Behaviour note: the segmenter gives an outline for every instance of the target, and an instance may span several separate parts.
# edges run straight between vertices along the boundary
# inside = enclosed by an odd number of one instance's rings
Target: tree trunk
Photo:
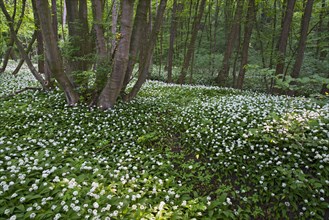
[[[150,0],[140,0],[138,4],[135,18],[134,23],[130,45],[129,59],[122,90],[123,93],[131,79],[133,70],[136,62],[138,59],[138,52],[140,51],[142,42],[144,40],[142,36],[143,36],[143,33],[147,32],[147,16],[149,9],[150,4]]]
[[[46,61],[52,73],[58,82],[60,86],[64,91],[68,105],[74,105],[78,103],[79,99],[79,95],[74,91],[73,87],[68,78],[64,73],[62,57],[59,50],[57,43],[55,34],[52,26],[51,17],[48,0],[36,0],[36,4],[39,17],[40,21],[40,25],[44,42],[46,58]]]
[[[311,17],[314,0],[307,0],[306,6],[305,7],[303,17],[302,15],[301,26],[300,37],[298,45],[296,60],[295,61],[291,75],[294,78],[298,78],[300,73],[301,67],[303,62],[304,54],[306,46],[307,37],[309,24]]]
[[[72,84],[76,87],[82,86],[86,86],[88,82],[88,78],[81,76],[77,77],[75,73],[78,72],[87,71],[90,65],[90,61],[87,56],[91,54],[91,44],[88,24],[87,1],[85,0],[66,0],[67,13],[68,17],[68,26],[70,39],[69,39],[72,46],[73,51],[68,59],[68,74]]]
[[[168,83],[172,83],[172,74],[173,62],[174,50],[174,46],[177,29],[177,0],[174,0],[173,3],[172,13],[171,20],[170,35],[170,39],[168,53],[168,64],[167,62],[168,68],[168,76],[167,81]]]
[[[183,65],[181,71],[178,81],[178,83],[183,84],[185,81],[186,76],[190,63],[192,56],[194,53],[195,48],[195,44],[197,37],[198,32],[202,17],[204,12],[206,0],[201,0],[201,3],[199,7],[199,11],[197,15],[194,20],[192,30],[192,35],[189,44],[188,49],[184,57]]]
[[[57,9],[56,0],[51,0],[52,18],[52,24],[54,32],[56,36],[56,40],[58,40],[58,24],[57,13]]]
[[[219,4],[219,0],[216,0],[215,18],[214,28],[213,45],[213,52],[219,51],[217,50],[220,48],[217,48],[217,42],[219,46],[220,45],[219,40],[220,39],[217,39],[218,34],[217,36],[217,32],[218,26],[219,20],[218,22],[219,18],[219,11],[220,7]],[[218,40],[218,42],[216,41]]]
[[[111,54],[114,54],[116,47],[117,43],[116,42],[117,24],[118,20],[118,12],[117,1],[115,0],[113,0],[112,4],[112,24],[111,31],[112,35],[111,48]]]
[[[151,61],[151,56],[152,56],[155,45],[162,23],[165,10],[167,2],[167,0],[161,0],[160,4],[159,4],[157,12],[156,17],[149,40],[148,41],[145,45],[144,51],[143,60],[140,60],[139,75],[138,79],[134,86],[129,94],[126,99],[128,101],[132,100],[136,96],[144,82],[146,81],[150,63]]]
[[[93,100],[91,104],[94,105],[97,103],[98,96],[99,94],[103,89],[106,83],[107,77],[107,73],[109,72],[110,64],[109,56],[106,47],[106,40],[104,35],[103,18],[104,9],[103,4],[104,6],[104,0],[92,0],[93,14],[93,26],[95,31],[96,39],[96,55],[97,53],[96,59],[97,57],[96,64],[96,70],[95,91],[93,96]]]
[[[276,10],[274,10],[273,27],[271,43],[270,57],[269,60],[269,68],[271,69],[273,66],[273,57],[275,50],[275,43],[277,28],[276,29],[277,23],[277,9],[276,11],[277,5],[277,0],[274,0],[274,3],[273,8]]]
[[[291,26],[294,9],[295,4],[296,0],[288,0],[285,15],[283,19],[282,29],[281,32],[279,40],[277,46],[277,56],[276,75],[278,75],[283,74],[285,59],[286,50],[287,46],[288,38],[290,30],[290,26]]]
[[[114,104],[115,104],[121,90],[123,83],[128,64],[130,43],[131,37],[133,20],[134,8],[134,0],[122,0],[122,13],[120,23],[121,21],[121,28],[120,32],[121,34],[121,38],[118,45],[113,66],[113,70],[111,75],[106,84],[100,95],[98,102],[98,106],[103,109],[113,108]]]
[[[227,79],[229,74],[229,70],[230,60],[234,47],[235,42],[238,36],[241,19],[243,10],[243,6],[244,0],[238,0],[233,22],[232,26],[231,27],[230,33],[227,39],[226,44],[226,49],[225,51],[221,70],[219,71],[217,80],[219,85],[224,87],[227,83]]]
[[[43,43],[42,34],[40,28],[40,22],[39,17],[37,13],[36,3],[35,0],[32,0],[32,4],[34,20],[34,23],[36,31],[37,45],[38,66],[38,68],[39,73],[45,73],[45,69],[44,54],[44,47]],[[46,80],[50,82],[50,77],[46,77]]]
[[[317,31],[318,38],[316,48],[316,55],[318,59],[322,60],[325,58],[326,54],[327,53],[323,51],[321,47],[321,43],[324,41],[323,37],[325,32],[324,25],[323,26],[325,15],[326,5],[326,1],[324,0],[322,0],[321,7],[321,9],[319,17],[319,22],[318,26]]]
[[[10,31],[9,36],[10,34],[10,39],[8,45],[7,44],[8,49],[6,51],[3,59],[3,63],[1,68],[0,69],[0,73],[4,72],[8,64],[8,62],[13,51],[14,45],[15,42],[14,37]],[[24,17],[26,4],[26,0],[23,0],[22,3],[21,13],[18,21],[16,27],[14,34],[17,35],[19,29],[22,23]],[[12,16],[10,17],[12,21],[14,21],[16,16],[17,5],[17,1],[15,0],[14,3],[14,11]]]
[[[249,0],[247,14],[246,21],[247,19],[244,32],[244,37],[242,49],[242,55],[240,69],[237,82],[237,87],[238,89],[242,89],[243,87],[244,78],[246,70],[246,66],[248,62],[248,57],[249,45],[251,37],[253,26],[255,18],[254,13],[255,15],[255,0]]]
[[[62,9],[61,18],[61,26],[62,38],[65,42],[65,28],[64,28],[66,23],[67,11],[66,4],[64,0],[61,0],[61,11]]]
[[[0,5],[1,9],[7,20],[9,25],[10,33],[14,39],[14,41],[21,55],[22,59],[24,59],[26,62],[29,68],[34,76],[40,83],[44,89],[47,89],[47,83],[37,71],[34,67],[31,61],[22,44],[18,38],[15,31],[14,26],[14,22],[6,9],[3,0],[0,0]]]
[[[32,47],[36,39],[37,33],[37,31],[35,31],[32,36],[32,37],[31,41],[30,41],[28,46],[26,50],[26,54],[28,55],[32,49]],[[12,74],[15,75],[18,73],[24,63],[25,60],[23,56],[15,69]]]

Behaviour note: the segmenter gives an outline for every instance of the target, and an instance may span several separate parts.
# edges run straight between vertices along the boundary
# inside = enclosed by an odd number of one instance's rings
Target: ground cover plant
[[[271,96],[260,93],[202,86],[184,86],[148,81],[137,99],[127,104],[121,103],[112,110],[103,111],[85,106],[68,107],[62,94],[56,91],[46,93],[39,91],[26,91],[15,96],[1,99],[0,108],[0,219],[192,219],[329,219],[329,104],[300,97]],[[5,96],[19,89],[36,84],[29,73],[22,73],[14,80],[8,73],[0,74],[0,96]]]

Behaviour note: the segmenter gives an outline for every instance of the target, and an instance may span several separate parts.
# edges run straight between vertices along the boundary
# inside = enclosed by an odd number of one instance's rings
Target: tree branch
[[[2,96],[1,95],[0,99],[5,99],[9,98],[14,97],[14,96],[24,92],[25,91],[29,90],[40,91],[42,90],[42,88],[34,87],[25,87],[25,88],[18,90],[11,94]]]

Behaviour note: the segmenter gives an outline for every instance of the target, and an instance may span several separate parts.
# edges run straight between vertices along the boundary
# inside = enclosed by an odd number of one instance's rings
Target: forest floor
[[[40,91],[27,91],[0,101],[0,219],[94,219],[286,219],[329,219],[329,104],[300,97],[273,96],[253,92],[205,86],[171,85],[150,80],[144,86],[137,99],[129,103],[119,103],[114,110],[102,111],[85,106],[67,107],[62,93],[58,91],[45,93]],[[8,95],[17,90],[36,84],[28,73],[21,73],[14,79],[8,72],[0,75],[0,96]]]

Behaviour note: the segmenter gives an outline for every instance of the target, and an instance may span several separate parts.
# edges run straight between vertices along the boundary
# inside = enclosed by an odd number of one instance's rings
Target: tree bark
[[[146,81],[151,59],[157,38],[158,35],[163,21],[163,18],[167,2],[167,0],[161,0],[160,4],[159,4],[153,28],[149,39],[145,46],[144,52],[145,52],[143,60],[140,60],[139,75],[137,82],[135,84],[126,99],[128,101],[132,100],[136,96],[144,82]]]
[[[29,68],[34,76],[40,83],[44,89],[47,89],[47,83],[37,71],[34,67],[25,50],[22,44],[18,38],[16,34],[14,26],[14,22],[5,7],[3,0],[0,0],[0,5],[1,9],[7,20],[9,25],[10,32],[14,39],[14,41],[21,55],[22,59],[26,59],[25,60]]]
[[[8,62],[13,51],[15,41],[13,36],[10,31],[9,36],[10,34],[10,39],[8,44],[8,48],[5,53],[3,60],[2,66],[0,70],[0,73],[4,72],[8,64]],[[22,7],[19,19],[16,26],[15,30],[15,34],[16,36],[18,32],[23,20],[25,12],[26,4],[26,0],[23,0],[22,3]],[[17,1],[15,0],[14,3],[14,11],[12,17],[11,15],[11,20],[14,21],[16,16],[17,5]]]
[[[285,15],[283,19],[282,28],[279,40],[277,46],[277,58],[276,71],[276,75],[278,75],[283,74],[285,58],[286,51],[289,33],[290,31],[290,26],[291,26],[294,9],[295,4],[296,0],[288,0]]]
[[[116,42],[117,25],[118,21],[118,14],[117,1],[115,0],[113,0],[112,4],[112,24],[111,31],[112,35],[111,48],[111,54],[114,54],[117,43]]]
[[[134,0],[122,0],[122,13],[120,21],[121,23],[121,31],[120,29],[121,37],[117,48],[117,52],[115,54],[115,58],[112,73],[100,95],[98,102],[98,106],[103,109],[113,108],[115,104],[121,90],[123,83],[124,78],[128,63],[130,43],[132,30],[134,9]]]
[[[147,32],[148,27],[147,24],[147,15],[149,10],[150,4],[150,0],[140,0],[138,4],[135,18],[134,23],[130,45],[129,59],[127,68],[122,89],[122,92],[124,92],[127,86],[131,79],[133,70],[136,62],[137,62],[138,58],[138,53],[141,49],[141,45],[145,39],[143,39],[143,33]]]
[[[246,66],[248,62],[248,57],[249,45],[253,28],[253,26],[255,18],[255,0],[249,0],[247,14],[246,21],[247,19],[244,32],[244,37],[242,49],[242,53],[240,69],[237,81],[237,86],[235,86],[239,89],[242,89],[246,70]]]
[[[56,36],[56,40],[58,40],[58,26],[57,11],[57,7],[56,0],[51,0],[51,1],[52,17],[51,15],[52,19],[52,24],[54,32]]]
[[[78,93],[74,91],[73,86],[68,78],[64,72],[63,65],[62,57],[59,50],[57,43],[55,34],[52,26],[51,17],[48,0],[36,0],[37,11],[39,16],[40,21],[40,25],[44,42],[46,58],[46,61],[52,73],[62,89],[63,89],[66,99],[68,105],[74,105],[78,103],[79,97]]]
[[[219,18],[219,11],[220,7],[219,4],[219,0],[216,0],[215,17],[214,29],[213,44],[213,52],[219,51],[217,50],[220,48],[217,48],[217,44],[220,45],[219,38],[218,40],[217,38],[218,35],[217,34],[218,25],[219,21],[218,22]],[[218,41],[217,43],[217,39]]]
[[[220,86],[224,86],[227,84],[227,80],[229,73],[229,67],[230,58],[231,58],[234,47],[234,45],[238,36],[241,19],[242,15],[243,7],[244,0],[238,0],[233,22],[229,35],[226,42],[226,47],[223,60],[222,63],[222,67],[218,74],[217,81]]]
[[[44,73],[45,75],[46,80],[51,84],[50,87],[52,87],[52,84],[51,75],[50,71],[47,71],[46,64],[44,61],[45,60],[44,55],[44,48],[42,35],[40,27],[40,20],[37,11],[36,4],[35,0],[32,0],[32,4],[34,20],[34,23],[36,31],[37,44],[38,68],[39,73]]]
[[[303,61],[307,38],[309,24],[311,17],[314,0],[307,0],[306,7],[305,5],[304,13],[302,17],[301,24],[300,37],[298,45],[296,60],[295,61],[291,75],[294,78],[298,78],[299,76]]]
[[[170,35],[170,39],[168,53],[168,64],[167,62],[168,68],[168,76],[167,81],[168,83],[172,83],[172,74],[173,62],[174,50],[174,46],[177,29],[177,0],[174,0],[173,4],[171,20]]]
[[[192,29],[192,33],[188,48],[188,49],[184,57],[184,59],[182,67],[178,81],[178,83],[183,84],[185,81],[186,76],[190,63],[193,53],[194,55],[195,48],[195,44],[197,37],[198,32],[202,17],[204,12],[206,0],[201,0],[200,6],[199,7],[199,11],[197,15],[194,20]]]
[[[106,48],[106,40],[104,35],[103,18],[104,9],[103,4],[104,6],[104,0],[92,0],[93,14],[93,24],[95,32],[96,38],[96,51],[97,55],[96,66],[96,72],[95,89],[94,100],[92,104],[96,104],[96,101],[100,92],[101,92],[105,85],[107,78],[107,73],[109,72],[110,64],[110,59]]]
[[[89,61],[87,56],[91,54],[91,43],[88,24],[87,1],[85,0],[66,0],[67,13],[68,17],[68,22],[70,41],[73,51],[68,59],[68,74],[72,84],[76,87],[82,86],[86,86],[88,78],[82,76],[77,78],[75,72],[87,71],[90,65],[90,61]]]
[[[318,40],[317,39],[316,53],[317,59],[318,57],[321,61],[322,60],[325,58],[326,54],[327,53],[323,51],[321,47],[321,43],[323,42],[323,38],[325,30],[324,25],[323,26],[325,15],[326,5],[326,1],[324,0],[322,0],[321,5],[321,9],[319,17],[319,22],[317,30]]]
[[[277,0],[274,0],[274,3],[273,8],[276,10],[274,10],[273,27],[272,37],[271,42],[271,46],[269,62],[269,68],[272,68],[273,66],[273,56],[276,49],[274,48],[275,46],[276,37],[277,27],[276,28],[277,24],[277,9],[276,11],[277,5]]]
[[[29,54],[36,39],[37,33],[37,31],[35,31],[32,36],[32,39],[30,41],[28,46],[26,50],[26,54]],[[13,72],[12,74],[15,75],[18,73],[24,63],[25,60],[23,56],[19,62],[17,66]]]

